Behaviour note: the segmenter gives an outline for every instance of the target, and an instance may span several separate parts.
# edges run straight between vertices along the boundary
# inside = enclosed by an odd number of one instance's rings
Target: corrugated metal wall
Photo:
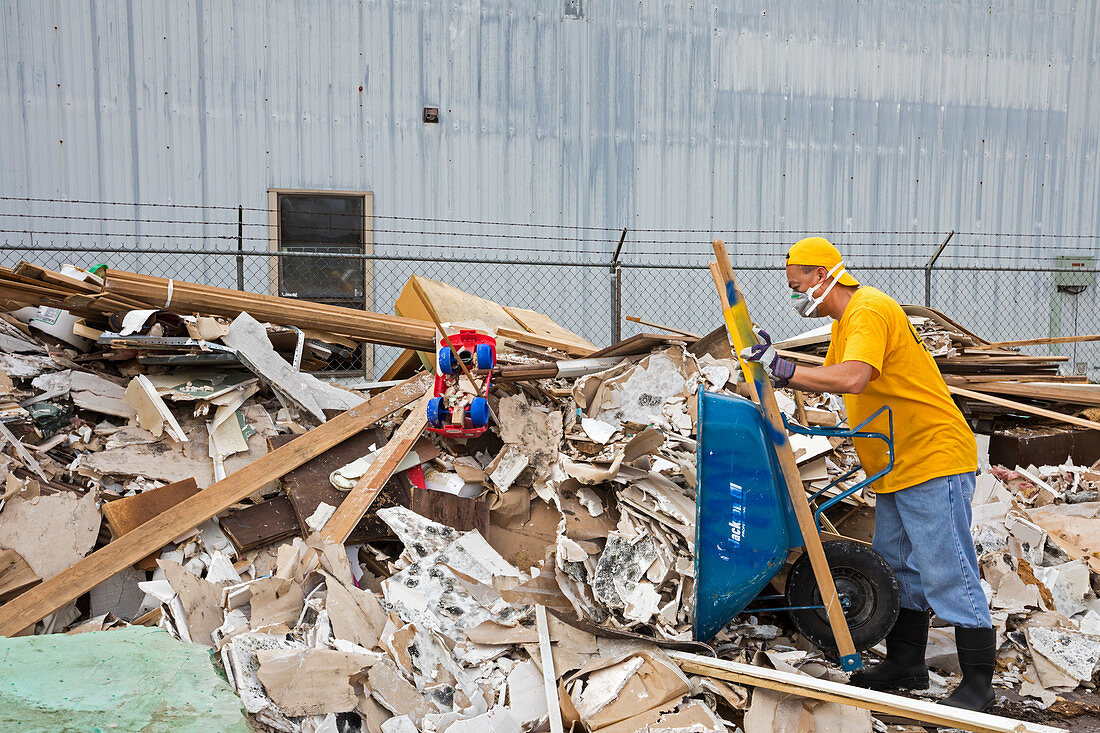
[[[923,262],[947,230],[980,233],[955,238],[947,256],[962,265],[1044,261],[1053,249],[1093,249],[1097,240],[981,237],[989,232],[1058,235],[1100,232],[1100,59],[1100,9],[1095,2],[1020,0],[996,3],[823,0],[730,3],[461,0],[309,2],[305,0],[88,0],[84,2],[9,0],[0,9],[0,195],[265,208],[270,187],[373,191],[376,214],[636,229],[765,230],[728,238],[757,243],[740,260],[773,262],[788,236],[767,230],[829,230],[858,266]],[[224,244],[192,237],[234,234],[235,211],[191,211],[205,226],[160,223],[164,209],[99,206],[91,213],[143,223],[2,217],[3,229],[73,232],[35,240],[126,242],[135,247]],[[615,233],[561,228],[556,240],[466,239],[487,249],[611,252]],[[632,234],[625,250],[630,261],[681,262],[683,252],[706,252],[705,232]],[[89,206],[5,201],[0,211],[18,215],[88,215]],[[972,296],[973,282],[937,279],[937,303],[949,309]],[[377,231],[378,252],[406,250],[430,237]],[[1037,314],[1027,328],[1045,330],[1051,278],[1038,277]],[[247,211],[250,232],[261,232],[267,216]],[[440,124],[422,123],[424,106],[440,107]],[[550,311],[555,291],[550,283],[536,295]],[[606,275],[592,271],[591,290],[606,291]],[[153,267],[157,257],[129,259],[130,267]],[[1006,326],[992,311],[981,326]],[[653,276],[650,289],[678,286]],[[463,232],[503,231],[466,224]],[[918,232],[922,234],[847,234],[843,232]],[[27,241],[17,230],[0,239]],[[260,235],[249,246],[267,248]]]

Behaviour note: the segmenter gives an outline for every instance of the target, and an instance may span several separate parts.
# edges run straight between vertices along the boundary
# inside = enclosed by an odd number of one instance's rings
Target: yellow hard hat
[[[797,242],[790,247],[786,256],[786,264],[792,265],[821,266],[830,271],[842,262],[841,255],[834,245],[822,237],[808,237]],[[859,282],[847,272],[846,266],[842,265],[838,280],[839,284],[852,287],[859,286]]]

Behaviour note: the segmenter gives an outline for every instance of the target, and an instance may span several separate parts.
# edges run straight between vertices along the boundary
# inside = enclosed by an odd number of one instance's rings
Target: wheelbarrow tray
[[[804,545],[788,493],[779,489],[785,486],[770,428],[757,406],[743,397],[717,394],[698,390],[695,589],[693,639],[706,642],[742,611],[777,574],[791,550]]]

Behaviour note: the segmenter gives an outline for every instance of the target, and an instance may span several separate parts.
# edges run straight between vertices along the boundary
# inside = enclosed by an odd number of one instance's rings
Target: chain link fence
[[[755,320],[780,340],[827,323],[800,318],[791,308],[782,259],[790,243],[812,232],[690,229],[621,230],[610,228],[372,215],[355,214],[352,228],[340,213],[306,211],[291,242],[272,234],[272,212],[265,208],[215,207],[0,197],[0,265],[11,268],[22,259],[57,270],[66,263],[86,268],[103,263],[113,268],[251,292],[302,298],[389,314],[410,275],[429,277],[501,304],[538,311],[600,346],[656,327],[626,320],[627,316],[703,335],[723,324],[709,265],[713,237],[727,237],[735,271]],[[837,243],[853,276],[907,304],[931,305],[979,336],[994,341],[1100,333],[1100,286],[1096,284],[1098,235],[993,234],[986,232],[846,232],[819,232]],[[1100,342],[1023,347],[1023,353],[1054,353],[1070,357],[1062,370],[1100,378]],[[398,349],[377,347],[341,355],[340,368],[379,377],[398,355]],[[343,236],[355,231],[353,243],[324,239],[334,231]]]

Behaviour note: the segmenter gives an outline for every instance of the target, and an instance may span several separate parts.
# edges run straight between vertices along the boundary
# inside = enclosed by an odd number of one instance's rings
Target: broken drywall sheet
[[[489,619],[510,626],[529,613],[530,606],[515,607],[504,602],[493,588],[494,579],[505,578],[526,579],[517,569],[506,562],[475,529],[463,534],[442,548],[421,558],[381,583],[387,601],[396,607],[404,620],[431,629],[453,632],[455,628],[471,628]],[[473,588],[464,578],[485,587],[481,589]]]
[[[621,608],[626,604],[617,587],[633,588],[657,558],[656,544],[652,537],[644,537],[633,543],[616,533],[609,536],[605,547],[597,563],[595,575],[592,581],[592,590],[596,598],[609,607]]]
[[[388,659],[383,659],[370,666],[367,675],[367,686],[373,698],[394,715],[408,715],[419,729],[423,716],[433,711],[431,705],[419,691],[403,676],[394,663]]]
[[[744,719],[744,733],[801,733],[805,731],[843,731],[847,733],[872,733],[871,711],[838,703],[816,701],[785,693],[759,688],[753,691],[752,700]]]
[[[1090,590],[1090,573],[1087,563],[1080,559],[1054,566],[1038,567],[1033,568],[1035,577],[1050,591],[1055,610],[1069,618],[1087,609],[1085,598]]]
[[[1100,659],[1100,638],[1089,636],[1065,629],[1026,626],[1027,641],[1032,651],[1041,655],[1078,682],[1090,681]]]
[[[346,585],[330,575],[326,575],[327,594],[326,599],[326,607],[335,637],[353,642],[366,649],[373,649],[377,646],[389,617],[378,598],[370,591]]]
[[[58,364],[51,358],[47,356],[39,356],[4,353],[0,353],[0,370],[12,379],[31,379],[45,372],[57,370]]]
[[[129,419],[137,414],[134,407],[125,401],[126,389],[107,378],[83,371],[72,371],[70,379],[70,395],[73,401],[78,407],[102,414]]]
[[[618,429],[617,427],[601,420],[586,417],[581,419],[581,426],[586,435],[594,442],[601,444],[607,444]]]
[[[93,548],[100,529],[101,515],[96,503],[94,492],[89,492],[80,498],[68,493],[42,495],[29,499],[15,497],[8,500],[0,513],[0,547],[9,548],[21,555],[34,572],[42,579],[51,577],[73,565]]]
[[[503,492],[508,491],[519,476],[528,465],[530,461],[529,457],[518,446],[511,444],[506,444],[497,457],[488,467],[489,478],[498,489]]]
[[[139,374],[132,379],[124,394],[124,401],[135,410],[138,425],[148,431],[155,437],[159,437],[166,431],[173,440],[183,443],[189,440],[183,429],[148,379],[145,375]]]
[[[209,646],[214,646],[213,632],[225,621],[221,606],[221,588],[208,581],[200,578],[176,562],[159,558],[157,562],[165,577],[180,601],[184,618],[178,620],[185,623],[188,634],[192,642]]]
[[[507,678],[509,707],[523,726],[534,724],[545,718],[548,711],[546,693],[542,672],[533,661],[527,660],[513,667]]]
[[[594,415],[591,409],[588,414],[612,425],[620,425],[625,422],[644,425],[668,423],[664,410],[666,404],[675,400],[682,401],[694,393],[694,387],[690,384],[687,374],[695,372],[694,360],[686,356],[682,349],[674,348],[647,357],[621,375],[605,381],[595,397],[601,400]]]
[[[636,730],[656,721],[663,712],[670,711],[691,689],[691,684],[676,664],[657,648],[648,651],[616,657],[595,659],[577,672],[563,679],[559,687],[564,712],[568,722],[583,722],[588,729],[620,733]]]
[[[458,538],[459,534],[455,529],[425,518],[405,507],[395,506],[382,508],[377,511],[377,516],[385,522],[402,543],[412,559],[417,560],[439,551]]]
[[[242,312],[232,323],[222,342],[236,350],[243,363],[266,382],[283,398],[301,407],[321,422],[325,421],[324,409],[347,410],[362,403],[362,399],[349,392],[325,383],[311,375],[297,371],[275,351],[263,326],[246,312]]]
[[[531,485],[539,495],[544,495],[558,459],[558,449],[564,434],[563,415],[561,411],[554,410],[529,402],[523,393],[502,397],[498,406],[500,436],[505,445],[500,455],[489,469],[494,484],[502,491],[507,490],[525,468],[531,473]]]
[[[229,680],[240,697],[246,711],[258,716],[260,720],[277,730],[290,732],[300,730],[300,726],[291,723],[267,695],[257,674],[259,667],[257,652],[261,650],[296,649],[305,648],[301,642],[287,640],[284,636],[250,632],[244,632],[233,637],[221,650],[221,658]]]
[[[373,664],[376,659],[372,656],[326,649],[311,648],[307,649],[260,649],[256,651],[258,666],[257,675],[267,694],[286,715],[296,717],[348,712],[355,708],[357,700],[351,681],[352,676],[358,674]]]

